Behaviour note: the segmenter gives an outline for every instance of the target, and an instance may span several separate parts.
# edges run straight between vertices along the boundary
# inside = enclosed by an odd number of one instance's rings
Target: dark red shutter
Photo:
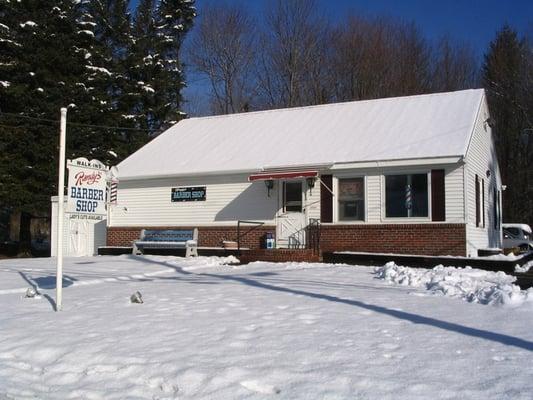
[[[431,170],[431,197],[432,217],[432,221],[445,221],[446,218],[445,213],[445,170]]]
[[[482,227],[485,227],[485,195],[484,180],[482,177],[481,181],[482,187],[481,185],[482,196],[481,194],[482,200],[481,204],[482,210],[481,208],[482,216]]]
[[[333,197],[331,192],[326,188],[332,189],[332,175],[322,175],[321,180],[323,184],[321,184],[321,223],[331,223],[333,220]],[[327,186],[327,188],[323,186]]]
[[[475,176],[475,192],[476,212],[476,227],[479,227],[480,223],[480,199],[479,182],[479,178],[477,174]]]
[[[497,194],[497,190],[495,187],[493,190],[493,227],[496,231],[498,228],[498,219]]]

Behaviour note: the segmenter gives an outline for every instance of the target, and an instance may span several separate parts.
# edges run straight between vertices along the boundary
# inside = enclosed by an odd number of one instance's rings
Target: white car
[[[503,248],[519,248],[524,251],[533,250],[532,230],[530,226],[526,224],[510,223],[502,224],[503,234]]]

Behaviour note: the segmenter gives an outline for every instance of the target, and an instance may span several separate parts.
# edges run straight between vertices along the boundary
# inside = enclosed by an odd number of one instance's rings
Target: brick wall
[[[406,254],[466,256],[466,224],[390,224],[374,225],[362,224],[360,225],[321,225],[320,247],[322,252],[337,251],[350,251]]]
[[[357,225],[321,225],[320,247],[322,252],[339,251],[351,251],[406,254],[466,256],[466,226],[462,224],[409,224]],[[223,240],[230,240],[235,241],[237,237],[237,227],[199,227],[199,246],[206,247],[220,247]],[[107,233],[107,246],[131,246],[132,242],[139,238],[141,227],[109,227]],[[268,232],[275,232],[275,226],[262,226],[252,230],[241,239],[241,246],[259,250],[262,246],[262,237]],[[185,227],[152,227],[149,229],[193,229]],[[244,233],[252,227],[246,226],[243,229]],[[298,259],[287,261],[304,261]]]
[[[221,247],[222,240],[237,241],[237,226],[234,227],[198,227],[198,245],[202,247]],[[107,246],[131,246],[133,241],[139,238],[142,227],[109,227],[107,231]],[[247,247],[253,249],[261,249],[263,236],[268,232],[275,233],[275,226],[262,226],[254,228],[250,225],[241,226],[241,247]],[[193,227],[151,227],[148,229],[193,229]],[[244,235],[245,231],[249,233]]]
[[[244,264],[256,261],[281,262],[319,262],[320,260],[319,254],[307,249],[284,249],[266,250],[261,249],[257,250],[243,251],[239,259]]]

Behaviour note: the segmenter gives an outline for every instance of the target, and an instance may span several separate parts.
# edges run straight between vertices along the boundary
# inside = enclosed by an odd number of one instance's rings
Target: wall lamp
[[[274,185],[274,181],[271,179],[269,179],[264,181],[265,183],[265,185],[268,191],[268,197],[270,197],[270,192],[272,188],[273,190]]]
[[[490,117],[488,118],[484,121],[486,125],[487,125],[491,128],[495,128],[494,127],[496,124],[496,122],[494,118]]]
[[[312,194],[312,190],[315,186],[316,177],[307,177],[306,180],[307,185],[310,190],[310,191]]]

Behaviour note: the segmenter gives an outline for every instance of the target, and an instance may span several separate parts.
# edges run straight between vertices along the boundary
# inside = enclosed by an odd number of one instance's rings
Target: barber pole
[[[117,204],[118,183],[118,180],[114,179],[112,179],[110,184],[109,195],[109,203],[112,204]]]
[[[409,216],[412,209],[412,187],[409,183],[405,188],[405,206],[408,211],[409,209]]]

